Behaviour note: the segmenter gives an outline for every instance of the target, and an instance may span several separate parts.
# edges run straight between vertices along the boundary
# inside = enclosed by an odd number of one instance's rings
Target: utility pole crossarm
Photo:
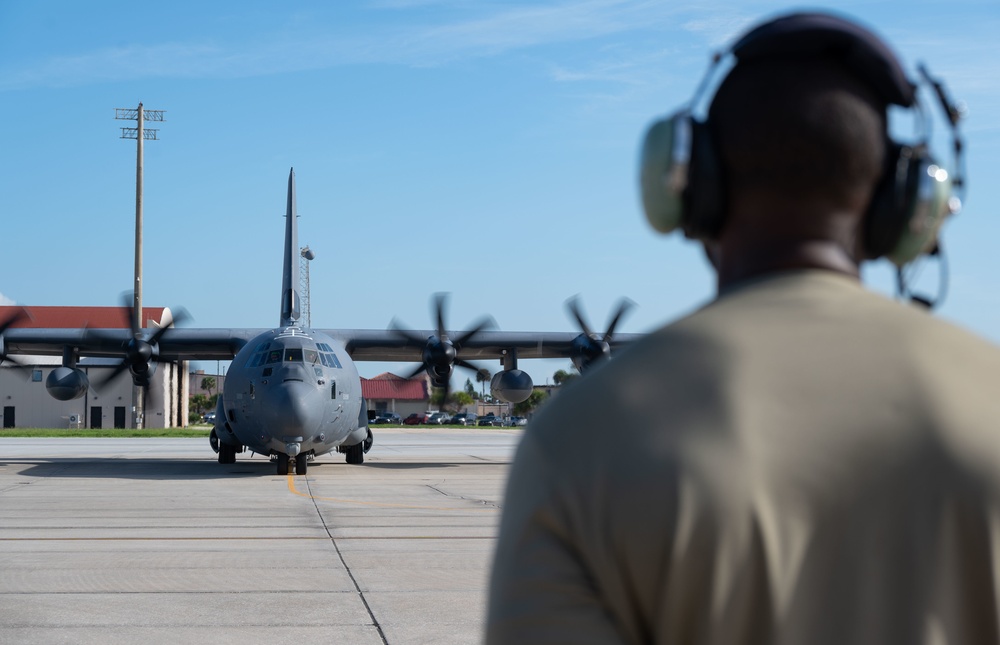
[[[138,139],[138,128],[120,127],[122,133],[120,138],[125,139]],[[156,129],[151,129],[143,128],[143,140],[158,140],[157,132],[160,130]]]
[[[116,120],[138,120],[138,108],[116,108]],[[152,110],[143,108],[143,118],[147,121],[164,121],[164,116],[165,110]]]

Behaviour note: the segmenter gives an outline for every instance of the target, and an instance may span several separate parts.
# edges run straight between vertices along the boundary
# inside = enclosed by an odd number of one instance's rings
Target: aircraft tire
[[[308,453],[301,453],[295,457],[295,465],[296,475],[305,475],[307,472]]]
[[[277,473],[279,476],[288,475],[289,469],[289,456],[284,453],[277,453]]]
[[[364,441],[353,446],[348,447],[346,451],[346,463],[353,465],[359,465],[364,463]]]
[[[220,443],[218,454],[218,460],[220,464],[233,464],[236,460],[236,451],[235,447],[228,444]]]

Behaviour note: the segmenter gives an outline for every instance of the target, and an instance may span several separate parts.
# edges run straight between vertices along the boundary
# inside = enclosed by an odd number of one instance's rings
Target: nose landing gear
[[[284,476],[289,474],[291,459],[287,453],[277,453],[276,458],[277,475]],[[294,466],[296,475],[307,475],[309,453],[300,453],[294,457]]]

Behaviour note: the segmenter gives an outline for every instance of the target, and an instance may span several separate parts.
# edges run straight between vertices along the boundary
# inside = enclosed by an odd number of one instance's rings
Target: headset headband
[[[830,14],[810,13],[796,13],[773,20],[754,28],[735,43],[731,50],[738,61],[743,62],[774,57],[831,55],[847,66],[853,74],[863,81],[886,103],[910,108],[915,102],[916,87],[907,77],[899,61],[890,48],[873,33],[857,24]]]

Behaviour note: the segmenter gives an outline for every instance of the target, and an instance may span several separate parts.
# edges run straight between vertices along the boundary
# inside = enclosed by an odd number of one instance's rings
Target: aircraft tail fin
[[[283,269],[281,304],[281,327],[299,325],[300,312],[299,275],[297,217],[294,168],[291,168],[288,180]]]

